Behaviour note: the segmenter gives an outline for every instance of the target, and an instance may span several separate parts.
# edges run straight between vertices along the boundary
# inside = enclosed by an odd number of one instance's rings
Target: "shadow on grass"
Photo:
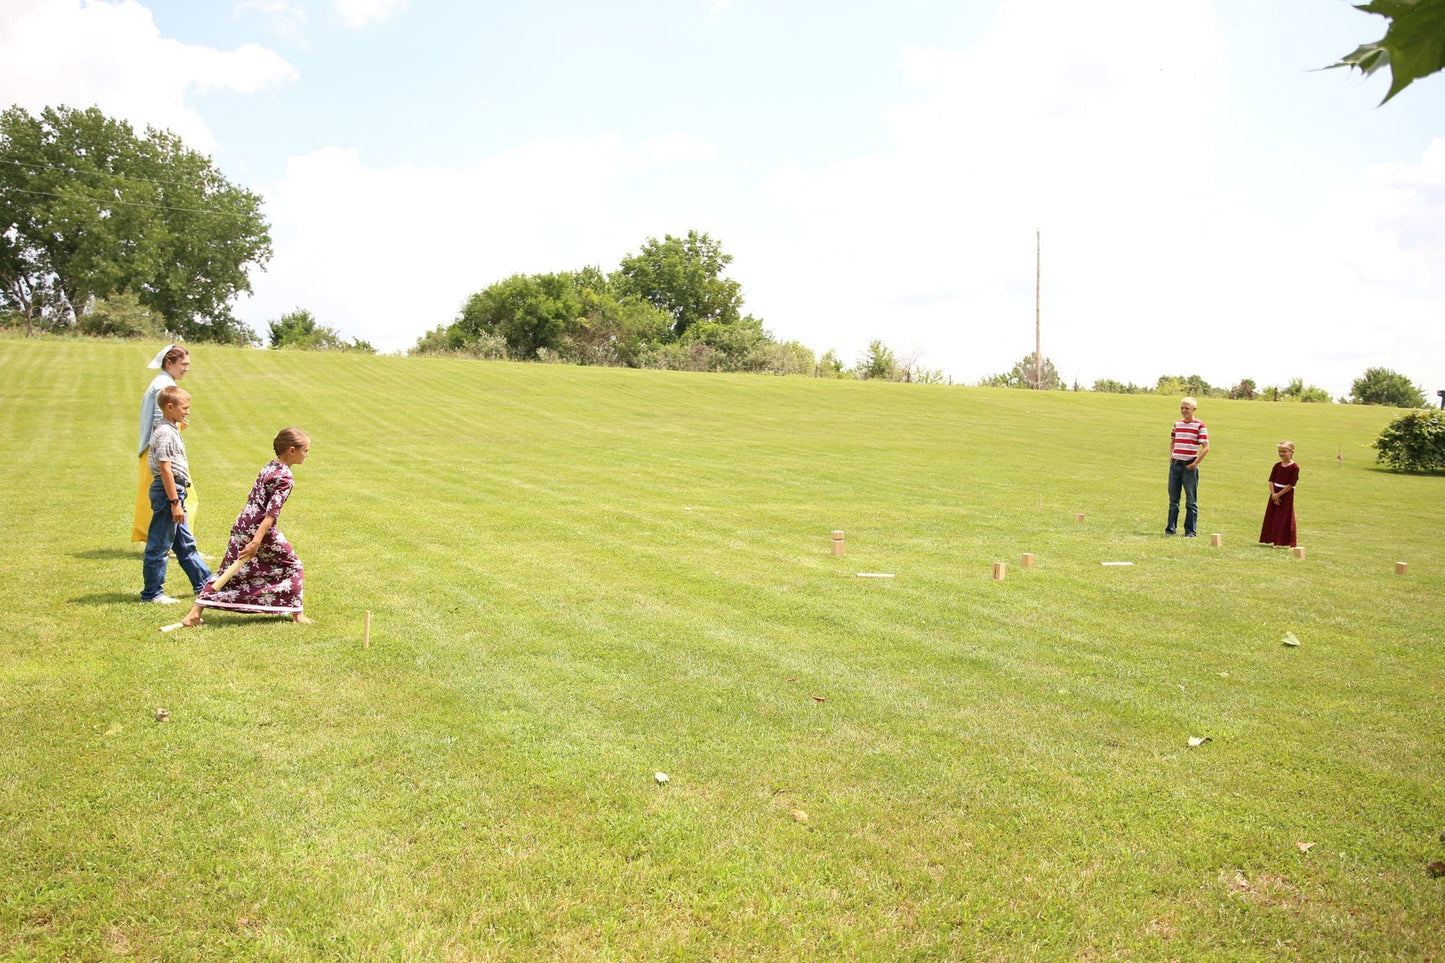
[[[1371,464],[1366,466],[1365,470],[1372,473],[1393,476],[1436,477],[1445,477],[1445,467],[1412,469],[1413,468],[1397,468],[1382,464]]]
[[[259,613],[239,613],[229,612],[224,616],[218,616],[214,610],[202,610],[203,625],[176,632],[181,633],[189,633],[199,629],[203,632],[217,629],[228,630],[267,625],[289,624],[292,620],[286,615],[274,615]]]
[[[119,548],[103,548],[71,553],[71,558],[91,560],[115,560],[119,559],[132,560],[140,559],[140,551],[130,551]],[[143,549],[143,543],[134,543],[139,547]]]
[[[141,604],[138,592],[106,592],[75,597],[67,600],[67,604],[73,605],[102,606],[127,603]],[[157,611],[170,607],[152,605]]]

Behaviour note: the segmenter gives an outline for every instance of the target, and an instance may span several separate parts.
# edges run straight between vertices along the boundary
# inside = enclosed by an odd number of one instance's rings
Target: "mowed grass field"
[[[1445,856],[1445,479],[1377,471],[1369,443],[1396,412],[1360,407],[1202,401],[1214,446],[1201,474],[1201,538],[1164,538],[1167,433],[1178,399],[198,348],[184,385],[194,396],[188,446],[200,499],[199,544],[216,557],[279,428],[302,426],[314,443],[280,523],[305,563],[308,625],[215,613],[201,629],[161,634],[186,608],[140,605],[140,546],[128,543],[138,405],[156,346],[0,339],[0,436],[6,456],[0,550],[0,951],[4,960],[966,959],[1442,959],[1445,887],[1426,867]],[[1302,560],[1256,544],[1276,442],[1297,442]],[[172,563],[168,590],[189,599],[185,577]],[[830,554],[831,530],[846,531],[846,556]]]

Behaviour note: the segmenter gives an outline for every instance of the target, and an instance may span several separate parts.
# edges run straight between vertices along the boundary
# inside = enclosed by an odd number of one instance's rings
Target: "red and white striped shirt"
[[[1176,421],[1171,432],[1172,446],[1171,458],[1175,460],[1192,461],[1198,457],[1201,446],[1208,445],[1208,434],[1204,423],[1198,420],[1188,421]]]

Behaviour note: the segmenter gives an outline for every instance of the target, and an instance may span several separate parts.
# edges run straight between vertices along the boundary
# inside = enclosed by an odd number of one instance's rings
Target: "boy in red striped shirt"
[[[1198,502],[1197,497],[1199,466],[1209,449],[1208,432],[1203,422],[1195,418],[1197,403],[1193,397],[1184,397],[1180,402],[1181,419],[1175,422],[1171,434],[1170,468],[1168,485],[1169,497],[1169,510],[1165,535],[1176,534],[1181,489],[1186,497],[1185,529],[1184,536],[1188,538],[1197,537]]]

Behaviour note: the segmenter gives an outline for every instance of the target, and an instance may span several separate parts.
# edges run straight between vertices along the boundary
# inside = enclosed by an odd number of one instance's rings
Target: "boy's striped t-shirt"
[[[1201,445],[1208,443],[1208,432],[1203,422],[1196,420],[1192,421],[1176,421],[1171,432],[1172,444],[1172,458],[1176,460],[1193,461],[1198,455]]]

